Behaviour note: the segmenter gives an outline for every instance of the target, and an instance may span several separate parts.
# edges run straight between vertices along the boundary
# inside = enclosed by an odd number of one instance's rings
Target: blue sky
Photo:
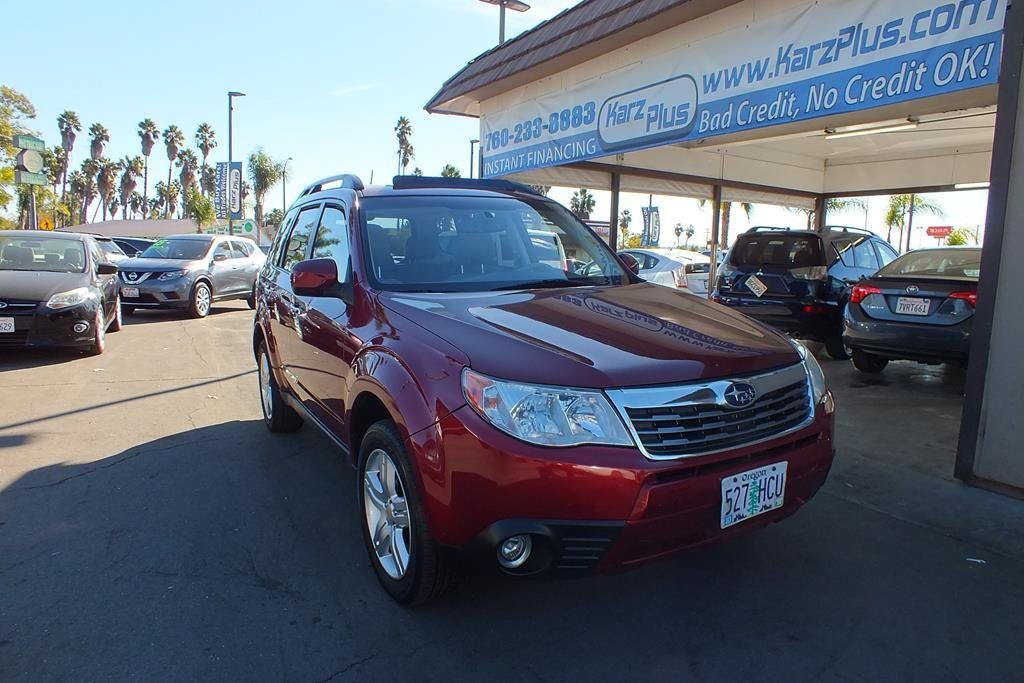
[[[448,162],[468,174],[469,140],[480,135],[476,119],[428,115],[422,107],[448,77],[497,41],[498,9],[477,0],[356,0],[227,3],[193,0],[166,3],[57,0],[41,13],[37,4],[13,3],[3,9],[5,24],[26,29],[5,32],[3,82],[27,94],[39,109],[36,127],[50,145],[60,142],[55,119],[64,108],[76,111],[86,127],[97,120],[111,129],[110,158],[139,154],[136,124],[151,116],[161,129],[172,123],[184,130],[190,145],[197,125],[205,120],[214,126],[220,143],[211,160],[227,159],[226,91],[240,90],[248,96],[236,101],[234,157],[240,160],[260,146],[276,159],[293,158],[288,189],[289,203],[304,183],[339,172],[356,172],[365,180],[388,181],[396,171],[394,124],[401,114],[411,118],[417,166],[434,175]],[[935,197],[947,208],[947,219],[921,216],[919,225],[948,224],[975,226],[984,222],[985,191]],[[695,224],[699,242],[711,220],[709,210],[700,211],[693,200],[655,197],[668,234],[662,245],[672,244],[671,225]],[[574,4],[576,0],[532,0],[529,13],[508,12],[508,36],[514,35]],[[755,208],[754,224],[801,224],[801,216],[764,205]],[[151,183],[167,174],[167,160],[160,145],[151,156]],[[638,219],[647,195],[626,195],[621,203]],[[875,198],[867,221],[874,228],[880,227],[885,200]],[[72,162],[83,160],[89,143],[83,130]],[[838,222],[859,226],[865,219],[862,214],[833,217]],[[607,193],[598,193],[597,217],[608,213]],[[268,209],[282,204],[279,186],[267,196]],[[736,210],[734,234],[747,226],[746,216]],[[566,203],[572,191],[555,189],[551,196]]]

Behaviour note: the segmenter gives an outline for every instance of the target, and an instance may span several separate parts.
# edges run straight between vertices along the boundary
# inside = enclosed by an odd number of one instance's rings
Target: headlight
[[[163,281],[170,280],[186,276],[189,273],[188,269],[183,269],[161,273],[157,278],[158,281]]]
[[[463,390],[469,404],[486,420],[509,435],[530,443],[547,446],[571,446],[585,444],[634,445],[617,413],[603,393],[596,391],[524,384],[496,380],[474,372],[467,368],[462,375]]]
[[[61,309],[81,304],[95,297],[91,288],[83,287],[70,290],[52,295],[46,305],[49,309]]]
[[[790,339],[790,341],[801,356],[812,387],[815,406],[821,402],[828,392],[825,377],[822,368],[812,353],[807,350],[805,346],[796,340]]]

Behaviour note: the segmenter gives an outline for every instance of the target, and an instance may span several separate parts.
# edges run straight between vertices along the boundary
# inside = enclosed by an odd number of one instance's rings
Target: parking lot
[[[399,607],[378,587],[361,542],[354,503],[355,479],[325,438],[309,427],[291,436],[269,435],[261,423],[251,339],[252,313],[240,302],[216,307],[209,318],[197,321],[159,312],[134,315],[97,358],[64,352],[5,352],[0,359],[0,538],[0,679],[41,681],[62,679],[493,680],[1004,680],[1018,679],[1024,663],[1024,506],[1019,501],[957,483],[951,475],[961,403],[961,372],[896,362],[878,378],[866,379],[846,363],[823,360],[839,404],[838,459],[825,489],[794,518],[756,533],[621,575],[568,581],[473,578],[451,597],[416,610]]]

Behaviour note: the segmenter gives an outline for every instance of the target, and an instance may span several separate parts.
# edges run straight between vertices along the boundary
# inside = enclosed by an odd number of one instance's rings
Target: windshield
[[[788,268],[808,267],[825,265],[821,251],[821,240],[818,236],[802,234],[792,235],[774,233],[739,236],[733,250],[731,262],[733,266],[780,266]]]
[[[57,238],[12,238],[0,236],[0,270],[60,272],[84,272],[85,262],[85,253],[83,244],[79,239]]]
[[[623,284],[630,278],[613,254],[565,208],[544,198],[441,196],[370,197],[364,200],[365,231],[370,271],[377,287],[392,291],[428,291],[432,292],[491,291],[520,288]]]
[[[97,240],[98,245],[107,256],[126,256],[125,252],[117,245],[111,241]]]
[[[979,279],[980,271],[981,249],[932,249],[905,254],[878,271],[877,275],[883,277],[915,276],[920,277]]]
[[[209,249],[212,242],[208,240],[176,238],[162,239],[155,242],[138,255],[138,258],[155,258],[185,260],[195,260],[203,258]]]

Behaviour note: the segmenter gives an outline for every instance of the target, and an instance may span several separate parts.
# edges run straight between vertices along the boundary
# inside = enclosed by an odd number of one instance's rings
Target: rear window
[[[731,263],[735,266],[778,266],[792,268],[819,266],[824,265],[820,237],[812,235],[761,234],[740,236],[733,249]]]
[[[980,272],[981,249],[934,249],[907,253],[880,270],[877,275],[884,277],[912,276],[921,277],[978,279]]]

